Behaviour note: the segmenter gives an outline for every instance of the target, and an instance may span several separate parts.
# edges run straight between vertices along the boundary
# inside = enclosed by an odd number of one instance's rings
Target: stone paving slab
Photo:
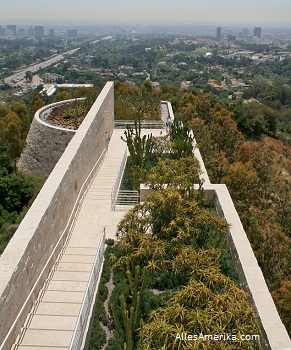
[[[80,263],[78,262],[74,263],[70,263],[60,262],[58,266],[58,271],[67,271],[86,272],[91,272],[92,268],[92,263]]]
[[[69,255],[92,256],[95,258],[96,250],[96,249],[91,248],[87,248],[85,252],[84,249],[85,248],[75,247],[67,247],[64,255]]]
[[[84,255],[64,254],[62,257],[61,262],[64,263],[72,263],[76,262],[83,263],[88,263],[92,264],[94,262],[95,258],[95,256],[93,255]]]
[[[70,304],[66,303],[66,304],[62,303],[52,302],[54,303],[41,301],[38,306],[37,311],[36,309],[36,314],[41,315],[49,315],[70,316],[78,316],[79,314],[81,305],[72,303]]]
[[[57,330],[61,329],[63,330],[74,331],[77,319],[77,316],[72,316],[70,317],[68,316],[65,318],[61,316],[51,315],[34,315],[34,316],[30,325],[30,329],[51,330]]]
[[[100,237],[92,237],[90,238],[82,235],[81,237],[76,236],[74,235],[70,240],[70,241],[68,245],[69,248],[77,247],[80,248],[98,248],[100,243]],[[91,229],[93,225],[89,222],[85,223],[84,221],[83,230],[87,231]],[[75,230],[78,232],[81,228],[76,226]],[[83,225],[79,225],[77,226],[81,226]]]
[[[70,343],[72,335],[72,331],[54,330],[40,330],[28,329],[26,332],[22,341],[22,345],[36,346],[38,347],[43,345],[48,346],[62,346],[68,348],[69,348]]]
[[[88,282],[90,274],[89,272],[80,272],[70,271],[72,272],[66,271],[55,271],[54,275],[53,280],[70,281],[79,281]]]
[[[73,281],[66,281],[52,280],[47,288],[47,290],[56,291],[61,291],[59,290],[66,291],[78,291],[83,292],[85,291],[87,286],[87,282]]]
[[[37,347],[35,346],[19,345],[19,349],[22,350],[39,350],[37,349],[42,350],[63,350],[68,348],[66,347],[58,347],[52,346],[54,347],[38,346]]]
[[[69,291],[55,291],[47,290],[44,295],[42,300],[44,301],[62,303],[79,303],[81,304],[83,300],[84,294],[83,292]]]

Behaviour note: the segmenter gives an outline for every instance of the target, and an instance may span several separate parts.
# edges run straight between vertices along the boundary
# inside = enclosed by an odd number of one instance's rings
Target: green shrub
[[[93,328],[95,329],[92,329],[92,332],[90,340],[88,349],[91,350],[98,350],[102,349],[102,348],[106,342],[106,334],[104,330],[100,328],[99,323],[98,325]]]
[[[98,297],[103,303],[107,298],[108,294],[108,290],[107,286],[106,286],[102,283],[100,283],[98,293]]]
[[[106,245],[110,246],[110,247],[114,245],[115,241],[114,243],[114,239],[109,238],[105,240]]]

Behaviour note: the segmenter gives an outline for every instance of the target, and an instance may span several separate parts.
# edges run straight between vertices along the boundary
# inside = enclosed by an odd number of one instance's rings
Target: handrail
[[[37,288],[36,288],[45,274],[48,267],[51,261],[55,254],[57,249],[64,238],[69,228],[69,232],[68,237],[71,232],[75,221],[75,215],[78,209],[79,205],[81,205],[81,200],[83,196],[86,192],[86,190],[83,192],[84,187],[93,180],[92,175],[96,170],[103,158],[107,151],[107,148],[105,148],[99,157],[94,166],[88,175],[81,187],[73,208],[70,216],[68,220],[67,224],[62,233],[60,237],[41,272],[35,283],[18,314],[9,331],[3,341],[0,347],[0,350],[5,350],[5,347],[10,339],[11,336],[16,327],[18,322],[24,311],[27,307],[34,293]]]
[[[148,129],[158,129],[165,128],[165,125],[163,121],[161,120],[141,120],[140,122],[141,124],[141,128]],[[115,129],[122,129],[127,127],[128,126],[134,126],[134,120],[115,120]]]
[[[114,185],[112,189],[111,196],[111,210],[113,211],[115,210],[116,200],[117,195],[119,190],[126,163],[127,159],[127,149],[126,149],[123,157],[119,171],[115,181]]]
[[[115,200],[115,208],[116,206],[117,205],[134,205],[139,203],[139,192],[136,190],[115,190],[117,191],[113,191],[113,193]]]
[[[94,296],[94,294],[99,276],[102,263],[105,245],[105,228],[103,228],[103,232],[98,248],[93,265],[87,286],[81,307],[80,311],[70,345],[69,350],[79,350],[83,341],[84,333],[87,325],[90,307],[91,307]]]

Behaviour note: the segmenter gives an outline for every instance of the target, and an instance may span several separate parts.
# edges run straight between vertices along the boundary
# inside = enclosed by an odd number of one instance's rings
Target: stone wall
[[[73,138],[48,178],[39,194],[2,255],[0,259],[0,345],[26,301],[26,306],[21,319],[24,320],[28,311],[31,307],[50,269],[50,264],[46,265],[49,257],[52,253],[58,241],[62,240],[54,254],[57,257],[70,230],[73,215],[77,209],[78,202],[94,174],[92,170],[106,150],[107,141],[112,136],[114,121],[114,96],[113,83],[107,83],[90,110]],[[15,334],[18,330],[16,325]],[[38,278],[42,272],[42,277]]]
[[[240,287],[249,294],[249,302],[255,308],[261,324],[260,338],[264,349],[281,350],[291,349],[291,343],[286,329],[281,320],[271,295],[269,291],[263,275],[246,234],[227,188],[225,184],[206,184],[204,188],[208,198],[211,202],[215,198],[215,205],[218,215],[224,218],[229,223],[228,245],[231,251],[234,263],[239,277]]]
[[[43,107],[36,112],[33,120],[26,140],[27,144],[22,154],[18,163],[19,169],[43,176],[48,177],[69,143],[77,131],[69,129],[55,126],[45,122],[45,118],[54,107],[74,102],[77,99],[72,99],[51,104]],[[82,98],[77,100],[83,100]]]

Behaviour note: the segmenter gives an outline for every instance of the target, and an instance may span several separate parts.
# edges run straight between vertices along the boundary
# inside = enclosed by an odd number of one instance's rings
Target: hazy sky
[[[13,23],[13,20],[22,21],[26,23],[31,19],[44,20],[54,20],[58,21],[65,20],[75,20],[79,22],[88,21],[98,23],[98,22],[123,23],[127,21],[132,23],[177,22],[196,24],[219,25],[227,24],[234,25],[263,25],[270,24],[278,26],[291,26],[291,0],[175,0],[21,0],[17,1],[9,0],[3,1],[0,12],[0,24]]]

